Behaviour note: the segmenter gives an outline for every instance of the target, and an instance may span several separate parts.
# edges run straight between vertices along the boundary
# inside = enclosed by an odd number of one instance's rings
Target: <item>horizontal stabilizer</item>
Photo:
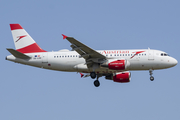
[[[7,49],[11,54],[17,58],[25,59],[29,59],[32,58],[24,54],[13,49],[8,49],[7,47]]]

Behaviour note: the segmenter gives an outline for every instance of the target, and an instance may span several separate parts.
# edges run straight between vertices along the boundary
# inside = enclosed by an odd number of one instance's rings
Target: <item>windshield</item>
[[[170,56],[166,53],[161,53],[161,56]]]

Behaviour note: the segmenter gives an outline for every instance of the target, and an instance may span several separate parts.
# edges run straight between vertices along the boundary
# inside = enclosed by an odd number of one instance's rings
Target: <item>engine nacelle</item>
[[[129,72],[121,72],[123,73],[119,73],[113,76],[114,75],[106,76],[106,79],[109,79],[115,81],[113,82],[125,83],[130,82],[131,77],[131,73]]]
[[[113,80],[114,82],[118,82],[123,83],[130,82],[131,77],[131,73],[129,72],[123,72],[125,73],[115,74],[117,75],[113,76]]]
[[[120,59],[122,60],[109,60],[102,64],[100,65],[103,67],[108,67],[109,69],[116,70],[127,70],[127,69],[130,65],[129,61],[128,61],[124,59]]]

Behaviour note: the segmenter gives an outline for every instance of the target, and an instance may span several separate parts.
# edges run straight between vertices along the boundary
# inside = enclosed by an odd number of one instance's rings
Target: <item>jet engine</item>
[[[104,77],[107,79],[115,81],[113,82],[125,83],[130,82],[131,77],[131,73],[129,72],[121,72],[123,73],[119,73],[115,75],[111,75]]]
[[[130,65],[129,61],[128,61],[124,59],[119,59],[121,60],[108,60],[102,64],[101,63],[101,67],[106,67],[113,70],[127,70]]]

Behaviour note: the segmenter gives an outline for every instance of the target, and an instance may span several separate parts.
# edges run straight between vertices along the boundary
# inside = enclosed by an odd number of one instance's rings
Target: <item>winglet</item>
[[[66,35],[62,34],[64,40],[65,39],[68,37]]]
[[[84,75],[85,74],[80,73],[81,77],[81,79]]]

